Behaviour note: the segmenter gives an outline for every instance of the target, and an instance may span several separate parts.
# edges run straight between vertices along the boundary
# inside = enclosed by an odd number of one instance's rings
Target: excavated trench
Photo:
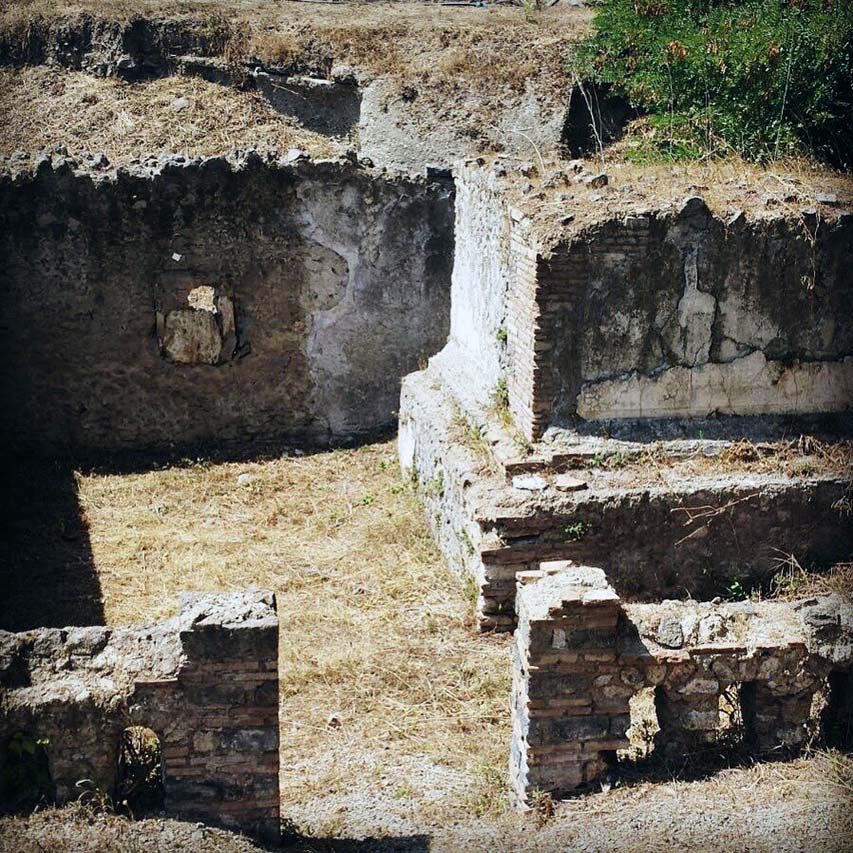
[[[415,89],[342,66],[322,49],[280,65],[235,52],[233,32],[184,20],[109,21],[83,15],[0,33],[0,64],[20,68],[40,65],[135,83],[193,75],[235,90],[257,92],[298,126],[353,150],[337,160],[314,161],[308,152],[239,151],[227,157],[141,156],[115,170],[103,154],[68,155],[63,145],[45,156],[17,150],[5,163],[2,180],[2,245],[10,286],[3,305],[4,356],[17,365],[4,376],[4,392],[20,402],[3,413],[3,425],[16,448],[83,453],[297,440],[317,444],[350,441],[385,432],[395,424],[401,379],[439,350],[448,336],[454,244],[454,187],[451,163],[476,151],[477,142],[441,118],[424,125]],[[575,92],[550,101],[529,90],[507,104],[494,124],[530,130],[513,138],[527,156],[559,151],[569,137],[578,151],[589,128],[587,101]],[[605,97],[592,106],[600,121]]]

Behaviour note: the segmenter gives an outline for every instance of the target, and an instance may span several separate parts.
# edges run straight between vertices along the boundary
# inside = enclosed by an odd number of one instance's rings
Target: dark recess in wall
[[[581,81],[570,90],[569,105],[562,133],[562,147],[567,157],[578,158],[596,154],[602,146],[618,139],[623,133],[628,122],[638,114],[624,97],[611,95],[609,84],[598,84],[588,81]]]

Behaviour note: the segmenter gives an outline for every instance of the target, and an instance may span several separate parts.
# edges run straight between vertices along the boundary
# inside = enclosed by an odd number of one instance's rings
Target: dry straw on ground
[[[0,141],[0,155],[22,150],[31,152],[63,144],[73,156],[91,152],[104,152],[115,167],[131,160],[162,152],[181,153],[190,156],[216,155],[237,148],[286,151],[292,147],[305,149],[318,157],[336,156],[341,149],[333,140],[302,129],[295,120],[278,114],[259,94],[188,77],[170,77],[143,83],[129,83],[43,67],[0,70],[0,111],[4,128]]]
[[[358,449],[240,464],[193,464],[140,474],[78,477],[78,490],[102,587],[107,620],[121,623],[161,617],[173,612],[179,591],[267,586],[277,591],[282,624],[281,671],[284,764],[327,750],[365,749],[424,754],[446,765],[476,771],[503,767],[508,727],[509,665],[506,637],[475,637],[472,601],[436,552],[411,489],[402,480],[392,442]],[[285,778],[285,797],[309,797],[315,784],[327,792],[340,768],[329,766],[315,781]]]
[[[444,7],[440,3],[406,2],[271,3],[264,0],[187,0],[176,2],[164,0],[68,0],[59,4],[50,0],[0,0],[0,32],[23,35],[29,27],[42,25],[63,17],[85,14],[122,23],[141,18],[183,21],[211,36],[214,43],[234,59],[256,55],[268,60],[298,60],[308,67],[336,62],[352,65],[370,73],[399,74],[407,80],[468,82],[475,79],[523,87],[526,78],[535,77],[543,87],[560,87],[566,83],[571,42],[589,31],[592,11],[562,4],[530,20],[520,8],[495,6],[490,8]]]

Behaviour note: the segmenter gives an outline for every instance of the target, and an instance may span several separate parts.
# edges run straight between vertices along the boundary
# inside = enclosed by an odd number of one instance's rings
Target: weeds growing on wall
[[[853,109],[853,4],[847,0],[604,0],[595,20],[595,33],[581,45],[577,60],[577,74],[613,85],[615,92],[626,95],[636,107],[649,113],[647,142],[634,153],[641,159],[684,159],[734,151],[751,160],[764,161],[807,151],[836,165],[849,167],[853,161],[853,131],[849,120]]]

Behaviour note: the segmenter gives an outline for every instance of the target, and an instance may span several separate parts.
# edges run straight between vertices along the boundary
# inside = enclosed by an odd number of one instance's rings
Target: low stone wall
[[[542,465],[533,478],[512,474],[496,457],[490,425],[495,412],[480,412],[484,420],[470,420],[449,387],[454,380],[441,367],[443,356],[434,360],[428,370],[407,376],[403,384],[398,442],[402,468],[416,483],[433,535],[452,568],[473,578],[478,589],[481,628],[511,630],[515,622],[514,607],[517,572],[536,569],[542,561],[566,559],[600,565],[625,599],[647,601],[688,593],[699,599],[715,597],[736,581],[746,589],[766,583],[778,569],[779,553],[794,554],[802,565],[828,566],[847,559],[853,549],[853,535],[847,514],[850,491],[849,475],[817,472],[799,477],[776,473],[737,475],[710,466],[703,476],[680,475],[665,464],[633,482],[621,482],[591,455],[572,472],[582,488],[566,491],[561,485],[561,465]]]
[[[17,403],[3,408],[2,427],[15,446],[44,452],[117,450],[291,439],[324,444],[376,433],[394,425],[401,378],[442,345],[448,329],[450,272],[453,258],[453,186],[447,182],[390,175],[349,160],[314,162],[297,154],[268,162],[251,152],[236,158],[154,160],[133,170],[90,172],[64,157],[42,158],[31,169],[19,161],[0,173],[0,246],[6,285],[0,307],[3,398]]]
[[[825,715],[850,717],[849,675],[853,664],[853,604],[836,596],[791,603],[749,601],[721,604],[669,601],[652,605],[623,605],[601,570],[553,562],[520,576],[517,603],[519,619],[513,661],[513,729],[509,780],[514,800],[523,805],[535,791],[561,796],[596,781],[614,763],[616,750],[627,747],[631,697],[643,688],[654,687],[659,727],[657,746],[676,756],[716,740],[720,729],[720,694],[733,686],[739,693],[746,738],[761,752],[780,747],[795,748],[804,742],[815,690],[829,682],[831,690]]]
[[[144,726],[155,731],[161,742],[165,810],[172,815],[224,825],[272,842],[279,834],[278,622],[273,593],[260,592],[225,595],[184,595],[180,617],[150,626],[114,629],[102,627],[33,630],[16,634],[0,633],[0,764],[6,760],[7,741],[18,732],[46,739],[51,775],[59,804],[76,799],[82,791],[76,783],[85,779],[109,796],[116,788],[121,734],[128,725]]]

